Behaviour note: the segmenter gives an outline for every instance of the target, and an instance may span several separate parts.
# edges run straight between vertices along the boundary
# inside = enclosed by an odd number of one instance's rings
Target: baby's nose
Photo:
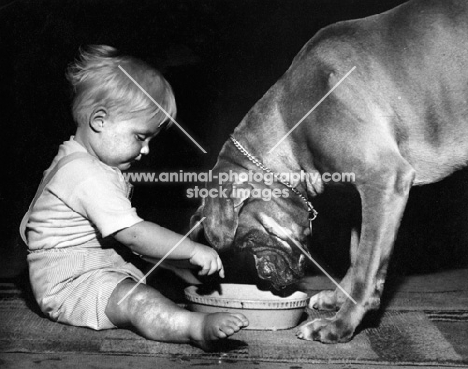
[[[146,143],[144,143],[140,151],[141,154],[144,155],[145,155],[149,154],[149,145]]]

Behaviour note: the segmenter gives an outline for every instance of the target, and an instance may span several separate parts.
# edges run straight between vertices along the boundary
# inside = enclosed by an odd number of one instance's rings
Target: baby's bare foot
[[[203,319],[201,336],[196,340],[192,340],[193,344],[201,348],[206,351],[211,351],[214,347],[214,342],[218,340],[223,339],[232,335],[248,325],[249,323],[246,317],[242,314],[220,313],[214,313],[210,314],[206,314]]]
[[[248,326],[249,322],[245,316],[241,314],[219,313],[214,313],[212,314],[206,314],[204,322],[204,333],[203,331],[204,340],[216,340],[225,338],[237,332],[244,327]]]

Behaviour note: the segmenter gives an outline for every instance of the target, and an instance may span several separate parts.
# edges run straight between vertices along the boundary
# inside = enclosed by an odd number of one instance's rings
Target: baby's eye
[[[146,139],[147,138],[143,135],[136,135],[136,139],[139,141],[145,141]]]

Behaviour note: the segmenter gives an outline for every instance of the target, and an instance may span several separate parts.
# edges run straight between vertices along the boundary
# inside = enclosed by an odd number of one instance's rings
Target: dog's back
[[[344,86],[337,89],[333,96],[346,105],[366,122],[372,121],[390,132],[401,154],[416,170],[415,184],[431,183],[443,178],[466,164],[468,160],[468,18],[468,1],[452,0],[418,0],[409,2],[387,12],[367,18],[337,23],[323,29],[304,46],[283,79],[290,86],[284,85],[284,96],[291,96],[291,91],[299,87],[293,81],[304,80],[304,76],[310,76],[311,82],[306,88],[311,90],[315,88],[318,95],[323,95],[354,65],[356,69]],[[327,80],[326,86],[321,89],[322,80]]]

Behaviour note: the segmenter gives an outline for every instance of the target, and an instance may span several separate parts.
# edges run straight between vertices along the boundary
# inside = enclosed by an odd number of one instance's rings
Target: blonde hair
[[[74,94],[72,106],[72,114],[77,125],[87,124],[88,120],[94,109],[100,105],[108,109],[111,115],[122,115],[134,113],[149,109],[148,114],[154,115],[160,121],[160,125],[168,120],[168,117],[119,67],[125,70],[172,118],[176,113],[176,105],[174,96],[171,86],[157,70],[140,60],[129,56],[121,55],[115,48],[104,45],[90,45],[84,50],[80,48],[80,57],[67,68],[66,76],[73,89]]]

